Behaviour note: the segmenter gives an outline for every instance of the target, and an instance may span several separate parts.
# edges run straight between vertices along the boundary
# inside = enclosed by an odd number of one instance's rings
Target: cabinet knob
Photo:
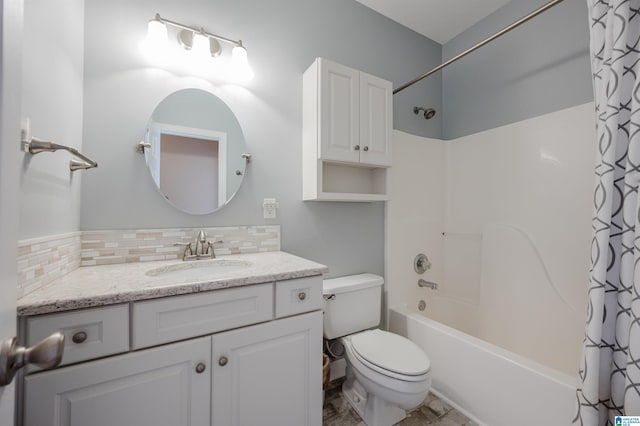
[[[195,369],[196,373],[200,374],[204,372],[206,369],[206,365],[203,363],[198,363]]]
[[[72,338],[72,342],[76,344],[80,344],[86,341],[87,337],[88,337],[86,332],[82,331],[81,331],[73,334]]]
[[[360,146],[359,145],[355,145],[354,148],[357,152],[358,151],[360,150]]]
[[[225,356],[223,356],[219,358],[218,364],[221,366],[223,366],[227,365],[228,362],[228,358]]]
[[[306,298],[306,293],[304,292],[300,292],[299,294],[298,292],[298,296],[299,300],[304,301]]]
[[[370,147],[366,146],[363,148],[363,152],[364,150],[365,152],[369,150],[369,148]]]

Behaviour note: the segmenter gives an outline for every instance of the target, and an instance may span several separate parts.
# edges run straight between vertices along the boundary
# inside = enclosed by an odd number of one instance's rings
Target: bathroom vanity
[[[19,384],[19,423],[26,426],[61,425],[167,425],[321,425],[322,277],[325,266],[282,252],[226,256],[222,259],[191,262],[170,261],[83,267],[18,301],[19,337],[22,344],[30,345],[58,330],[65,335],[65,350],[61,365],[54,370],[40,371],[32,367],[26,371]]]

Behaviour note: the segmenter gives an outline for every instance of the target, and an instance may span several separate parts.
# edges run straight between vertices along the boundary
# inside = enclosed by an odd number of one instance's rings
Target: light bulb
[[[162,22],[156,17],[148,22],[148,27],[147,36],[145,42],[150,48],[161,48],[165,46],[167,42],[168,38],[166,25]]]
[[[245,48],[241,44],[235,46],[232,51],[231,66],[233,75],[237,78],[246,81],[251,80],[254,76],[253,72],[249,65],[248,61],[247,52]]]
[[[210,45],[209,38],[201,33],[195,33],[193,37],[192,48],[191,50],[193,55],[194,55],[200,60],[207,60],[211,58]]]
[[[157,14],[156,18],[149,21],[148,26],[147,35],[144,41],[140,45],[140,49],[146,57],[155,62],[162,61],[166,53],[166,47],[168,43],[167,29],[165,24],[160,20]]]

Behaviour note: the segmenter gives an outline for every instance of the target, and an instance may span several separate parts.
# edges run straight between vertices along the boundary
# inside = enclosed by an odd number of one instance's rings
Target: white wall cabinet
[[[104,426],[125,425],[148,426],[246,426],[271,424],[320,426],[322,422],[322,320],[321,275],[286,281],[213,291],[199,295],[177,296],[133,303],[130,311],[134,315],[121,327],[124,334],[131,323],[133,351],[96,360],[84,359],[80,363],[27,375],[24,379],[22,401],[22,425],[27,426]],[[174,338],[178,343],[168,342],[167,333],[162,334],[155,347],[137,350],[146,340],[137,339],[136,333],[158,324],[169,330],[173,323],[180,331]],[[93,311],[97,318],[105,318],[101,308],[85,310],[80,317],[74,312],[54,314],[59,324],[92,323],[86,319]],[[265,304],[269,304],[269,316],[254,316],[252,325],[243,320],[244,327],[233,321],[235,313],[246,314],[243,306],[257,304],[261,313]],[[47,316],[26,319],[22,329],[29,330],[29,322],[45,323]],[[225,314],[230,320],[226,329],[220,320]],[[214,322],[209,314],[218,311]],[[74,331],[82,326],[73,324]]]
[[[392,163],[391,137],[392,131],[392,83],[382,79],[318,57],[303,75],[303,200],[351,201],[375,201],[388,199],[388,169]]]

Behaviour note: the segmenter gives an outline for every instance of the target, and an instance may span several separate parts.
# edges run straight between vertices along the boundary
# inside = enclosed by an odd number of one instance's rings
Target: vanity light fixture
[[[179,30],[177,37],[179,45],[184,49],[191,52],[199,61],[205,61],[220,55],[222,51],[219,41],[233,45],[230,63],[230,75],[246,81],[252,79],[254,74],[249,65],[246,48],[245,50],[241,40],[234,40],[205,31],[203,28],[197,28],[185,25],[162,17],[157,13],[154,18],[148,22],[147,38],[143,42],[145,49],[156,52],[167,47],[168,41],[168,33],[167,26],[172,26]]]

